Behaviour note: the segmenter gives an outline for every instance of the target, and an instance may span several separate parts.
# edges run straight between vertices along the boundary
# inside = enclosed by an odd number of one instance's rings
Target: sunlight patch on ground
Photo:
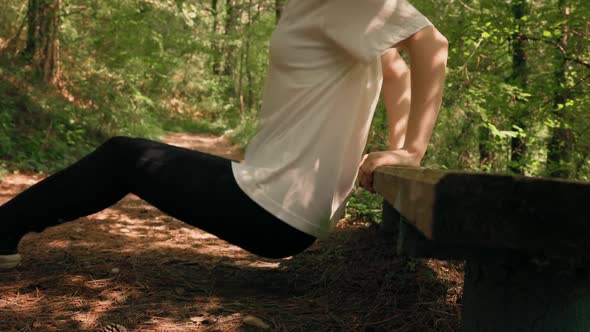
[[[274,262],[264,261],[241,260],[236,260],[235,263],[238,266],[242,266],[254,268],[276,269],[280,268],[281,263],[281,259]]]
[[[86,329],[90,329],[99,325],[99,320],[104,314],[112,309],[116,304],[112,301],[94,301],[91,306],[89,310],[82,312],[77,313],[72,316],[72,319],[79,322],[81,324],[81,328]]]
[[[193,149],[220,156],[228,159],[239,160],[243,159],[243,152],[238,148],[230,144],[229,138],[223,136],[205,135],[198,135],[179,133],[166,136],[166,142],[172,145]]]
[[[4,203],[16,195],[30,186],[34,184],[43,178],[43,176],[36,174],[5,174],[0,179],[0,203]]]
[[[53,240],[46,243],[46,245],[47,247],[57,249],[64,249],[70,247],[72,242],[68,240]]]
[[[21,313],[25,313],[33,311],[37,309],[36,304],[45,298],[38,289],[37,291],[24,294],[19,292],[15,293],[6,293],[0,297],[0,317],[3,310],[12,311]]]
[[[43,177],[39,175],[21,174],[9,174],[2,177],[2,186],[30,186],[34,184],[40,180]]]

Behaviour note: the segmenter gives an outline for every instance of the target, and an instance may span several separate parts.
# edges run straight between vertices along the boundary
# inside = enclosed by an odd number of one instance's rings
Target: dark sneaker
[[[20,238],[11,237],[5,236],[0,235],[0,270],[11,269],[15,267],[20,263],[22,259],[17,250],[18,244],[20,242]]]

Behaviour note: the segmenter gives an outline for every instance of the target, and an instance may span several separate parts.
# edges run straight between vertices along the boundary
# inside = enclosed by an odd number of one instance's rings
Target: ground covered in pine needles
[[[461,263],[409,259],[395,256],[395,236],[383,236],[375,226],[361,221],[342,220],[330,239],[317,243],[301,254],[282,260],[262,259],[164,214],[133,195],[130,195],[112,207],[94,215],[48,229],[41,233],[30,233],[21,241],[20,251],[25,260],[16,270],[0,272],[0,331],[99,331],[109,326],[112,330],[144,331],[457,331],[459,326],[462,289],[462,267]],[[167,142],[232,158],[239,158],[240,152],[229,145],[225,139],[203,135],[177,135],[167,137]],[[0,202],[4,202],[41,178],[37,175],[6,175],[0,184]]]

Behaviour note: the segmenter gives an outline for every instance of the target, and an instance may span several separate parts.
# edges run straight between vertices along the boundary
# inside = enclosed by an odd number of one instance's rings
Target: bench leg
[[[386,236],[389,235],[396,235],[399,229],[399,224],[402,218],[398,211],[388,202],[384,199],[382,203],[382,219],[379,225],[379,229],[382,234]]]
[[[472,332],[520,331],[551,332],[577,332],[590,331],[590,279],[586,269],[573,268],[563,261],[558,268],[555,263],[548,266],[538,263],[533,263],[531,259],[505,253],[481,255],[466,258],[463,306],[463,332]]]
[[[383,206],[381,227],[390,234],[397,234],[397,252],[399,255],[417,258],[433,258],[447,260],[460,260],[464,259],[465,248],[461,246],[445,244],[430,240],[426,237],[412,225],[407,223],[405,218],[388,202],[384,200]]]

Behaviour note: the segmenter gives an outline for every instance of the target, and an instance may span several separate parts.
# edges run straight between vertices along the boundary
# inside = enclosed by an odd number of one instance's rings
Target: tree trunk
[[[481,126],[478,130],[478,136],[479,145],[478,143],[479,157],[479,164],[480,170],[487,171],[491,170],[493,165],[493,160],[494,156],[490,149],[491,141],[491,136],[490,131],[487,127]]]
[[[225,12],[224,33],[226,42],[232,40],[232,35],[234,34],[238,19],[238,11],[236,7],[236,0],[225,0]],[[234,71],[234,66],[236,59],[236,53],[235,46],[231,45],[224,45],[224,58],[223,75],[230,76]]]
[[[44,82],[50,85],[56,85],[59,79],[60,70],[59,67],[59,41],[58,36],[60,20],[60,16],[61,0],[29,0],[28,9],[28,27],[26,47],[23,52],[23,56],[31,63],[35,74]]]
[[[248,17],[247,32],[248,30],[246,45],[246,53],[245,58],[246,74],[248,85],[248,89],[246,97],[246,105],[248,110],[252,109],[253,103],[253,87],[252,70],[250,64],[250,52],[252,40],[253,18],[252,10],[254,5],[252,0],[249,0],[248,7],[248,12],[247,10]]]
[[[221,74],[222,69],[221,68],[221,63],[219,47],[219,43],[217,40],[217,32],[219,19],[218,16],[218,0],[211,0],[211,13],[213,17],[212,28],[211,27],[212,35],[211,40],[212,46],[213,56],[211,60],[211,67],[213,74],[217,75]]]
[[[214,35],[217,31],[218,21],[218,0],[211,0],[211,12],[213,17],[212,32]]]
[[[518,24],[518,28],[512,37],[512,55],[513,65],[512,82],[518,86],[523,90],[527,88],[528,82],[526,47],[526,40],[523,17],[527,15],[528,9],[526,0],[512,0],[512,9],[514,18]],[[511,158],[509,168],[513,173],[520,174],[524,174],[523,158],[527,150],[527,146],[521,135],[511,138]],[[512,118],[512,123],[517,127],[523,130],[525,129],[524,119],[526,115],[526,103],[517,97]]]
[[[479,170],[484,171],[491,171],[493,164],[495,155],[492,153],[491,148],[493,143],[491,134],[490,129],[486,126],[481,125],[485,121],[490,121],[482,118],[481,123],[478,129],[478,140],[479,162]],[[469,19],[467,19],[469,14],[465,6],[460,6],[460,14],[458,18],[458,25],[463,32],[468,28],[468,24],[471,24]],[[465,46],[464,45],[458,46],[456,47],[460,48]],[[463,43],[463,41],[459,41],[460,39],[456,42]]]
[[[556,89],[553,100],[553,114],[556,120],[556,125],[552,130],[552,135],[548,143],[547,160],[547,165],[548,175],[552,177],[569,178],[571,174],[571,169],[572,157],[574,146],[574,135],[571,129],[568,125],[569,120],[567,115],[568,111],[566,105],[568,98],[568,92],[566,78],[566,70],[567,60],[563,52],[556,50],[556,67],[555,71]],[[559,0],[558,4],[560,12],[564,15],[564,22],[562,26],[562,35],[557,42],[563,50],[566,50],[568,45],[569,31],[568,19],[569,19],[571,8],[568,0]]]
[[[280,18],[282,15],[283,9],[285,2],[285,0],[275,0],[275,20],[277,24],[280,19]]]

